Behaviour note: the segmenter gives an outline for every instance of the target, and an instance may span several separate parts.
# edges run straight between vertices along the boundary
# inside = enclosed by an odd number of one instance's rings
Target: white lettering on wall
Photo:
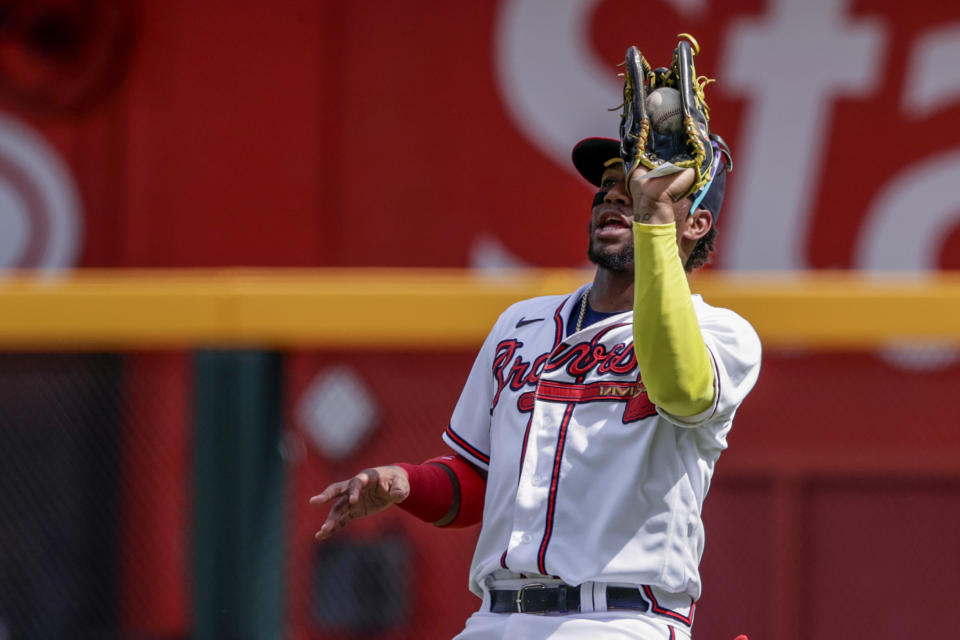
[[[80,242],[80,227],[81,205],[71,173],[57,152],[38,134],[26,124],[8,115],[0,115],[0,269],[22,268],[55,270],[74,266]]]
[[[622,84],[610,68],[593,51],[586,26],[599,0],[510,0],[502,3],[495,30],[494,63],[502,100],[522,132],[530,138],[534,145],[568,171],[576,173],[569,159],[572,148],[579,139],[598,135],[617,136],[618,120],[606,110],[622,102]]]
[[[937,260],[945,232],[960,221],[960,192],[957,187],[960,180],[960,150],[951,150],[911,164],[885,185],[873,200],[858,237],[855,255],[855,267],[867,270],[934,270],[938,268]]]
[[[911,53],[907,77],[910,81],[905,83],[901,103],[902,110],[908,117],[916,119],[930,116],[944,106],[960,101],[960,53],[960,26],[952,25],[927,32],[918,39]]]
[[[727,92],[744,94],[748,99],[742,138],[734,143],[737,185],[734,198],[725,205],[735,212],[724,229],[721,266],[732,269],[802,269],[808,266],[803,254],[811,212],[811,197],[819,192],[821,169],[818,161],[827,154],[827,137],[831,124],[831,99],[836,96],[864,95],[874,91],[882,61],[884,31],[877,21],[862,19],[852,23],[846,15],[846,3],[842,0],[772,0],[769,13],[763,18],[736,21],[727,36],[727,54],[719,75]]]

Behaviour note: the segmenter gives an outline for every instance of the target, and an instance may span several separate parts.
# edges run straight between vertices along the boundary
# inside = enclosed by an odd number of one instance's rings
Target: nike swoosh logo
[[[541,321],[545,318],[538,318],[528,319],[522,318],[516,323],[516,328],[520,328],[526,325]]]

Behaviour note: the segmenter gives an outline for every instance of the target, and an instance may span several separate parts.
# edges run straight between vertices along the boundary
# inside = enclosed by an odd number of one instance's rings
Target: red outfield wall
[[[29,110],[7,97],[7,114],[27,125],[66,162],[67,177],[37,186],[44,167],[6,171],[12,191],[62,192],[71,181],[80,197],[72,215],[5,202],[5,219],[28,218],[20,239],[0,246],[0,264],[40,264],[52,236],[73,238],[77,251],[58,262],[88,266],[357,265],[488,266],[516,260],[539,267],[574,266],[584,262],[583,230],[591,189],[571,171],[568,152],[581,136],[616,134],[619,84],[616,66],[628,44],[638,43],[654,64],[666,64],[680,31],[693,32],[703,46],[696,70],[719,81],[707,88],[715,130],[730,142],[736,163],[721,224],[720,266],[739,269],[854,268],[944,268],[960,266],[960,201],[952,183],[960,168],[960,72],[942,61],[957,59],[960,9],[950,3],[822,0],[800,3],[787,0],[673,3],[588,0],[564,3],[512,0],[467,3],[287,0],[276,2],[139,2],[125,27],[132,35],[120,88],[80,113]],[[21,154],[0,148],[12,165],[24,165]],[[8,56],[13,76],[20,58]]]

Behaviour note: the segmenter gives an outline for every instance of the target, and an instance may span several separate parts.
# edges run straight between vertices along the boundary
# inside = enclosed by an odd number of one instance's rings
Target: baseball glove
[[[712,80],[696,74],[693,59],[700,47],[690,34],[680,34],[684,39],[676,46],[670,68],[653,68],[634,45],[627,50],[625,61],[623,101],[620,128],[620,150],[627,177],[641,165],[653,171],[667,162],[681,169],[692,168],[696,174],[693,184],[683,197],[699,192],[708,184],[716,172],[722,153],[709,131],[709,109],[705,101],[704,88]],[[646,102],[650,92],[663,87],[675,89],[679,92],[682,105],[683,130],[676,134],[660,133],[652,130]]]

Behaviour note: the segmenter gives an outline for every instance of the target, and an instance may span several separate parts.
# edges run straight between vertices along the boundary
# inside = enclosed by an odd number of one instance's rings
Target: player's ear
[[[712,226],[713,220],[712,213],[705,209],[701,208],[696,210],[687,216],[681,235],[686,239],[694,240],[698,240],[707,234]]]

